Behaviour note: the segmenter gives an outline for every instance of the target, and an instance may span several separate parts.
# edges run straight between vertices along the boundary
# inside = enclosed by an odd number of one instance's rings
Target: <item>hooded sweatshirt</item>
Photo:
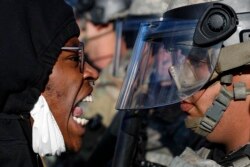
[[[0,3],[0,162],[1,166],[9,166],[13,167],[18,166],[37,166],[37,156],[32,152],[31,137],[31,126],[29,122],[29,113],[38,99],[41,93],[44,89],[50,75],[53,67],[60,53],[62,47],[70,37],[79,36],[79,29],[76,23],[73,12],[71,7],[66,4],[63,0],[1,0]]]

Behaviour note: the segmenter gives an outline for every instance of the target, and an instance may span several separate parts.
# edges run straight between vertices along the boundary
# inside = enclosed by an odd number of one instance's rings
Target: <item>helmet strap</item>
[[[191,128],[194,132],[203,136],[206,136],[213,131],[213,130],[218,123],[227,107],[228,107],[232,97],[231,93],[226,89],[226,86],[222,86],[220,90],[220,92],[218,96],[214,101],[212,105],[209,107],[207,111],[203,117],[194,118],[191,120],[185,119],[186,127]]]
[[[203,136],[206,136],[213,131],[213,130],[216,126],[220,120],[223,114],[228,107],[231,100],[245,100],[248,94],[249,96],[250,94],[250,90],[246,88],[246,84],[243,82],[234,83],[233,86],[233,91],[228,91],[226,85],[231,85],[232,83],[232,75],[230,74],[222,77],[221,76],[221,81],[220,81],[222,85],[219,94],[212,104],[208,109],[204,116],[205,117],[194,118],[191,120],[186,120],[185,122],[187,127],[192,129],[194,132],[199,134]]]
[[[213,130],[220,120],[224,112],[227,108],[228,107],[230,102],[232,99],[232,93],[227,90],[226,88],[227,87],[223,85],[220,90],[220,92],[218,96],[214,101],[212,105],[210,106],[204,116],[201,120],[199,125],[199,129],[202,131],[205,136],[212,132]]]

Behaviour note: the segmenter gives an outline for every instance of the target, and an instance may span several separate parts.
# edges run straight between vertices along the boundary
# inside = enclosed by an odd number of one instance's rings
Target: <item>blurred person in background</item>
[[[79,25],[82,30],[81,40],[86,42],[85,48],[88,60],[97,70],[101,72],[100,79],[96,84],[96,88],[98,89],[93,96],[97,101],[97,104],[103,109],[99,110],[96,106],[90,105],[82,106],[90,111],[87,116],[92,117],[99,113],[102,117],[102,122],[106,128],[108,127],[115,113],[114,105],[117,98],[122,80],[120,79],[124,76],[126,64],[128,64],[128,50],[125,41],[122,39],[117,39],[116,25],[115,21],[112,17],[117,13],[123,11],[129,7],[131,0],[105,0],[83,1],[79,0],[75,7],[75,12],[77,17],[79,21]],[[114,76],[114,60],[117,53],[122,60],[122,67],[120,67],[122,76],[118,77]],[[118,41],[121,47],[116,49]],[[85,9],[84,6],[88,6],[90,7]],[[88,5],[85,3],[89,3]]]

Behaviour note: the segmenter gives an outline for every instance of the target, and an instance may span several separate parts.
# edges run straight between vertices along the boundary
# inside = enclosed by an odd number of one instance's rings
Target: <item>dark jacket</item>
[[[60,49],[70,37],[79,36],[79,30],[74,18],[72,8],[65,3],[64,0],[1,0],[0,3],[0,166],[21,167],[37,166],[37,155],[33,153],[31,142],[31,126],[29,120],[29,113],[33,107],[39,96],[44,89],[50,74],[60,52]]]

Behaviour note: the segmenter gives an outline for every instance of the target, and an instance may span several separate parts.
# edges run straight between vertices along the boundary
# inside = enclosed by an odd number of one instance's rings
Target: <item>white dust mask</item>
[[[48,105],[44,97],[41,95],[31,111],[31,115],[34,121],[32,129],[32,145],[34,152],[39,154],[40,156],[51,155],[59,155],[66,150],[64,140],[61,132],[53,115],[50,110]]]

